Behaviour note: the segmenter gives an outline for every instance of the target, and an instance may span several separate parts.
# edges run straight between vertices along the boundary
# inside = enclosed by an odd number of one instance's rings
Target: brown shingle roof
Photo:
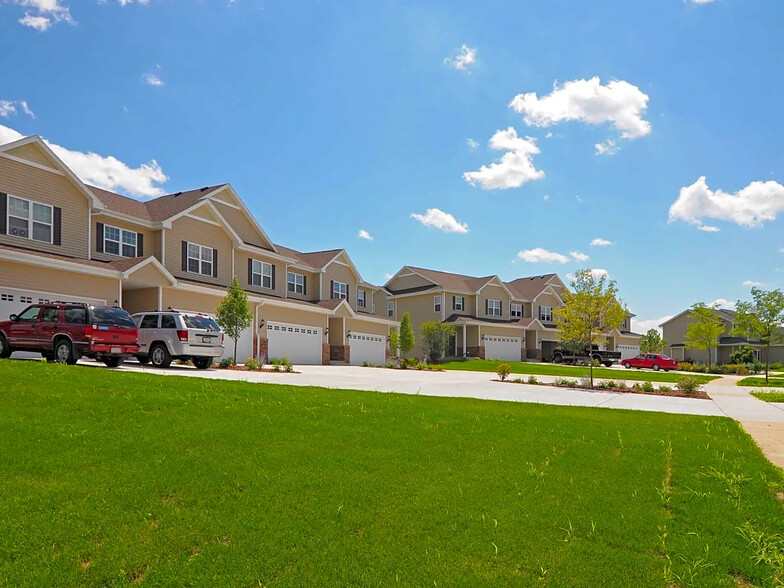
[[[447,289],[475,292],[496,276],[477,277],[411,266],[406,266],[426,278]]]
[[[198,189],[164,195],[144,202],[92,186],[87,186],[106,206],[110,210],[145,220],[156,222],[165,220],[189,208],[198,202],[202,197],[227,184],[221,184],[213,186],[208,186]]]
[[[143,257],[122,259],[109,262],[103,261],[83,259],[43,252],[23,247],[17,247],[0,243],[0,251],[17,251],[45,258],[74,263],[87,266],[101,268],[109,270],[124,271],[136,265],[150,256]]]
[[[275,247],[280,254],[294,259],[306,266],[315,269],[321,269],[330,261],[342,251],[342,249],[332,249],[328,250],[304,253],[275,243]]]
[[[551,273],[543,275],[519,278],[510,282],[505,283],[508,289],[512,292],[516,299],[525,300],[532,300],[545,289],[549,282],[556,274]]]

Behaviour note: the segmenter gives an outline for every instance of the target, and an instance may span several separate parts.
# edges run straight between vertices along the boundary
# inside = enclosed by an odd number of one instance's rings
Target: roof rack
[[[72,301],[60,300],[51,300],[51,301],[39,304],[64,304],[84,306],[91,306],[87,303],[83,302]]]

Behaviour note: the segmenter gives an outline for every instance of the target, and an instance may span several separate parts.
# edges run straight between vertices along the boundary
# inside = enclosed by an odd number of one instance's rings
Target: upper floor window
[[[454,296],[453,299],[453,310],[460,311],[464,311],[465,309],[465,301],[463,296]]]
[[[499,300],[487,299],[487,314],[491,316],[501,316],[501,301]]]
[[[434,298],[434,312],[441,312],[442,299],[441,295],[435,295]]]
[[[553,318],[552,317],[552,307],[540,306],[539,309],[539,320],[543,322],[552,322]]]
[[[256,260],[252,260],[251,285],[272,289],[273,287],[273,266],[268,263]]]
[[[103,251],[108,254],[116,255],[126,257],[137,257],[137,233],[109,225],[104,225],[104,244]]]
[[[514,303],[510,303],[510,313],[511,317],[522,318],[523,314],[523,309],[522,304]]]
[[[622,330],[628,330],[628,319],[624,319],[623,323],[622,324]]]
[[[303,295],[305,294],[305,277],[304,275],[292,272],[288,272],[287,277],[287,284],[288,292]]]
[[[348,285],[345,283],[334,281],[332,289],[332,299],[347,299],[348,295]]]
[[[392,301],[388,301],[387,304],[387,316],[390,317],[394,317],[394,302]]]
[[[360,308],[365,308],[366,306],[366,292],[361,290],[357,290],[357,307]]]
[[[46,243],[52,243],[53,229],[53,207],[13,196],[8,196],[7,229],[9,235],[30,239]]]
[[[187,243],[187,271],[193,273],[197,273],[209,276],[213,276],[213,248],[192,243]]]

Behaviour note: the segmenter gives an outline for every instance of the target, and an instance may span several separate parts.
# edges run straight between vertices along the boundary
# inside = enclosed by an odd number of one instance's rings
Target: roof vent
[[[175,198],[176,197],[182,194],[182,192],[180,191],[174,194]]]
[[[203,191],[202,192],[208,189],[210,187],[206,186],[200,189],[202,190],[199,191]]]

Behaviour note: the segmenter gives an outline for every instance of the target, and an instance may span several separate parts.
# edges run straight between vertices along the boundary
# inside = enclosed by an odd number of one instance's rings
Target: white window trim
[[[272,270],[272,264],[264,261],[253,259],[251,268],[251,286],[259,287],[267,289],[273,289]],[[259,275],[259,284],[255,284],[254,278]],[[268,286],[264,284],[265,277],[269,279],[269,284]],[[265,273],[265,269],[269,268],[269,274]],[[258,266],[261,271],[256,271]]]
[[[187,272],[211,277],[213,276],[214,269],[213,265],[214,253],[214,249],[208,246],[204,246],[196,243],[188,242],[186,269]],[[195,272],[190,269],[190,260],[198,260],[199,266],[199,271]],[[190,247],[193,246],[199,248],[199,256],[198,258],[191,256]],[[209,250],[210,252],[209,260],[202,259],[203,250]],[[210,266],[210,272],[206,274],[203,270],[203,265],[208,262]]]
[[[440,295],[435,295],[434,298],[434,312],[441,312],[442,302],[442,296]]]
[[[289,271],[287,274],[287,292],[300,295],[305,295],[304,282],[304,275],[294,272]],[[299,283],[297,280],[299,277],[301,280]]]
[[[465,298],[462,296],[456,296],[455,299],[455,306],[454,310],[463,312],[464,310],[465,312]]]
[[[552,315],[552,307],[540,306],[539,309],[539,320],[545,322],[553,322]],[[545,316],[549,316],[549,318],[545,318]]]
[[[138,249],[138,234],[136,231],[132,231],[112,225],[104,224],[103,253],[110,255],[119,257],[132,258],[137,257]],[[132,234],[134,235],[134,243],[133,245],[134,255],[130,256],[123,255],[123,249],[124,245],[131,245],[124,243],[123,238],[125,233]],[[107,228],[117,230],[119,233],[119,241],[111,240],[107,238]],[[116,243],[118,244],[118,253],[111,253],[107,251],[106,244],[107,242]]]
[[[387,304],[387,317],[394,317],[394,301],[388,301]]]
[[[510,303],[510,317],[521,318],[523,317],[523,305],[516,303]]]
[[[28,240],[36,241],[42,243],[53,244],[54,228],[54,206],[9,194],[7,194],[6,215],[6,235]],[[28,210],[29,210],[28,218],[26,219],[11,214],[10,198],[26,202],[29,204]],[[10,234],[10,220],[13,216],[13,219],[26,220],[27,224],[27,237]],[[49,226],[49,241],[38,240],[33,238],[33,223]],[[47,223],[34,220],[34,205],[50,208],[50,214],[51,222]]]
[[[333,281],[332,294],[332,299],[340,299],[344,300],[347,299],[348,293],[348,285],[349,284],[337,281]]]
[[[357,289],[357,307],[360,308],[366,308],[366,292],[363,290]],[[361,298],[360,300],[360,296],[361,294]]]
[[[495,299],[488,299],[488,316],[502,316],[501,309],[501,300]]]

